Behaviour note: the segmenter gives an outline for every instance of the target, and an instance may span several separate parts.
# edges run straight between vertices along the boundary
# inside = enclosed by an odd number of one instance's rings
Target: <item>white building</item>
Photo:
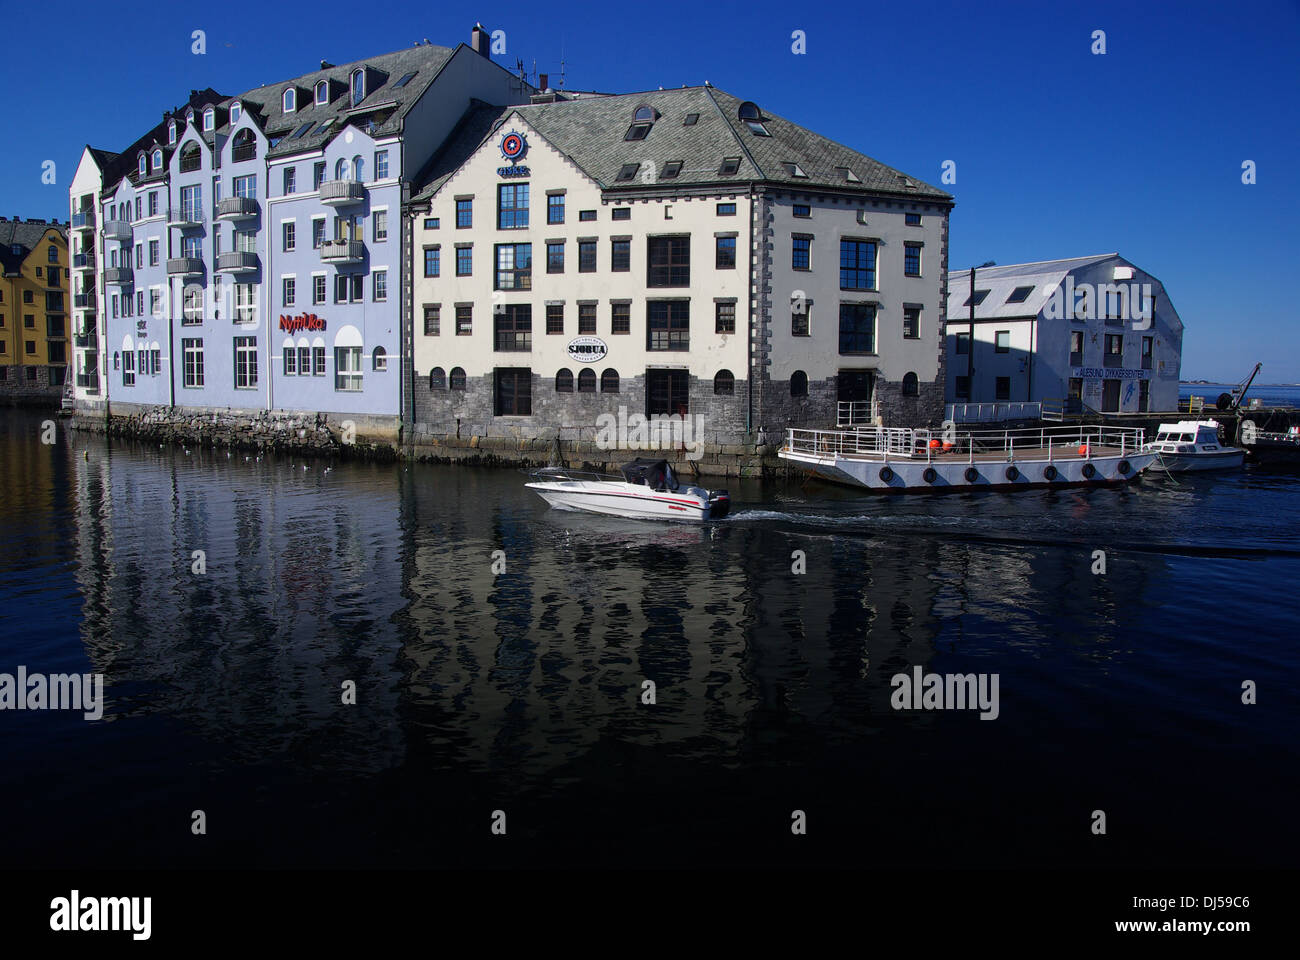
[[[1136,412],[1177,410],[1183,326],[1161,282],[1115,253],[1097,256],[975,269],[972,295],[971,270],[955,271],[948,275],[946,397],[957,419],[992,419],[989,405],[997,403],[1004,418],[1007,405],[1043,403],[1048,410],[1059,404],[1069,411]]]

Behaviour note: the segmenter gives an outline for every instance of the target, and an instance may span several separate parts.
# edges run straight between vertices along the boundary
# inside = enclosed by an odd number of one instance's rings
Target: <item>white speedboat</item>
[[[532,473],[533,481],[526,484],[554,508],[589,512],[638,519],[701,521],[726,517],[730,504],[728,492],[680,484],[667,460],[638,459],[623,465],[621,478],[559,468],[545,468]]]
[[[1245,449],[1223,445],[1219,438],[1219,423],[1213,419],[1160,424],[1156,437],[1146,448],[1157,456],[1151,468],[1171,473],[1227,469],[1243,466]]]

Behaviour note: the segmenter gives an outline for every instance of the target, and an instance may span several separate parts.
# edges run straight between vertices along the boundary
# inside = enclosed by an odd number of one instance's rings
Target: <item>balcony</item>
[[[364,243],[360,241],[344,241],[326,241],[320,248],[321,261],[327,263],[357,263],[363,260],[365,253]]]
[[[322,205],[341,206],[363,202],[366,197],[366,189],[360,181],[352,180],[333,180],[322,183],[319,190],[319,200]]]
[[[219,201],[217,209],[217,220],[238,220],[256,218],[260,212],[259,202],[254,198],[242,197],[237,196],[223,199]]]
[[[191,257],[182,257],[178,258],[169,258],[166,262],[166,271],[168,276],[188,276],[202,274],[204,266],[201,258]]]
[[[96,223],[95,212],[92,208],[78,213],[74,213],[71,218],[71,228],[76,229],[93,230]]]
[[[76,375],[76,386],[85,389],[89,392],[93,393],[98,392],[98,386],[99,384],[97,371],[90,373],[80,373]]]
[[[169,210],[166,218],[168,226],[183,229],[191,229],[203,226],[204,217],[201,205],[185,206]]]
[[[95,330],[89,330],[84,334],[78,334],[74,336],[74,346],[78,349],[97,349],[98,342]]]
[[[104,235],[107,240],[122,240],[127,241],[131,240],[133,235],[132,226],[130,222],[125,220],[106,220],[104,226]]]
[[[218,254],[216,269],[218,273],[244,273],[259,270],[259,261],[256,253],[243,251],[234,251]]]
[[[97,303],[95,291],[90,291],[74,295],[74,308],[95,310]]]
[[[93,252],[84,252],[73,255],[73,265],[75,269],[86,271],[94,271],[96,264],[95,256]]]
[[[128,266],[123,267],[109,267],[104,269],[104,280],[106,284],[125,285],[131,285],[133,282],[133,269]]]

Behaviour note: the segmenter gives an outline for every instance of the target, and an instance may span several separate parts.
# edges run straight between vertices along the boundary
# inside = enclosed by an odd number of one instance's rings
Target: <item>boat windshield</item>
[[[625,481],[631,484],[643,484],[657,491],[669,490],[674,491],[678,489],[678,481],[667,461],[638,458],[626,464],[621,469]]]

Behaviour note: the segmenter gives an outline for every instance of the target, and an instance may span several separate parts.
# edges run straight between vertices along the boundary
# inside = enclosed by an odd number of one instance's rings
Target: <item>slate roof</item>
[[[658,185],[718,185],[734,187],[752,180],[808,190],[831,188],[841,191],[897,195],[950,202],[952,195],[781,117],[760,110],[761,122],[771,136],[759,136],[738,118],[741,99],[709,85],[625,94],[585,97],[503,108],[497,114],[504,124],[516,113],[604,188],[611,191],[646,189],[639,175],[652,163],[658,176],[667,162],[682,161],[681,174]],[[625,141],[636,108],[645,105],[654,109],[657,118],[643,140]],[[418,187],[414,199],[427,199],[445,182],[451,157],[447,157]],[[631,163],[642,164],[632,181],[616,180],[623,165]],[[719,173],[724,158],[739,157],[737,172],[729,176]],[[455,134],[462,148],[473,138],[473,129]],[[784,165],[795,163],[806,176],[798,176]],[[689,114],[698,114],[698,121],[688,126],[684,122]],[[848,168],[859,179],[852,181],[839,168]],[[462,163],[479,143],[474,143],[459,159]],[[482,117],[476,114],[466,119],[478,125]]]
[[[31,219],[27,220],[0,218],[0,262],[4,275],[13,275],[19,273],[23,262],[35,248],[47,231],[52,228],[58,231],[66,243],[67,225]],[[12,251],[15,244],[21,248],[21,252],[15,255]]]
[[[975,291],[989,290],[988,294],[976,308],[976,319],[989,319],[1038,316],[1054,290],[1072,271],[1111,259],[1122,260],[1116,252],[1100,255],[982,268],[976,270]],[[969,319],[971,309],[965,304],[970,295],[969,269],[949,271],[948,278],[949,297],[946,318],[955,321]],[[1025,301],[1008,304],[1007,299],[1017,287],[1033,286]]]

